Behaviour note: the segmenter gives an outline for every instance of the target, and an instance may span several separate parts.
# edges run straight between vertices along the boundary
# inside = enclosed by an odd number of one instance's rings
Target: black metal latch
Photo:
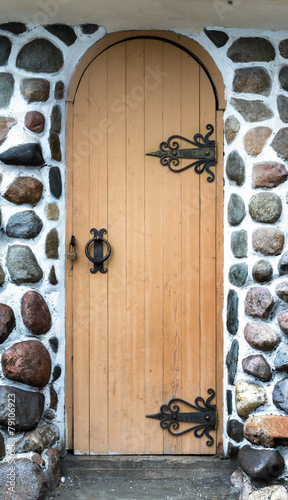
[[[147,153],[148,156],[155,156],[160,158],[160,162],[163,166],[167,166],[172,171],[178,173],[183,171],[193,166],[196,174],[201,174],[204,170],[209,174],[207,178],[207,182],[213,182],[215,178],[215,174],[209,168],[216,165],[216,150],[215,141],[209,139],[215,128],[210,124],[205,127],[209,131],[203,138],[203,135],[199,133],[195,134],[193,141],[179,135],[173,135],[168,138],[168,140],[160,143],[160,150],[151,153]],[[184,141],[198,147],[196,148],[179,149],[179,144],[178,140]],[[173,168],[178,166],[180,162],[180,159],[193,159],[197,160],[181,168]]]
[[[168,404],[161,405],[160,413],[149,415],[145,417],[160,420],[160,426],[164,429],[168,429],[169,433],[176,436],[179,436],[193,430],[196,438],[201,438],[205,434],[208,439],[207,446],[211,446],[214,444],[214,440],[210,433],[213,430],[217,429],[217,416],[216,405],[212,405],[211,401],[215,396],[215,391],[210,388],[207,392],[211,395],[206,401],[206,403],[202,397],[196,397],[194,405],[183,400],[175,398],[170,400]],[[192,412],[180,412],[180,406],[181,402],[196,411]],[[193,425],[181,431],[177,432],[182,422],[190,423],[199,425]]]
[[[90,233],[94,234],[94,238],[90,239],[87,243],[85,247],[85,252],[86,256],[95,266],[89,270],[93,274],[97,273],[98,271],[103,274],[107,273],[107,268],[103,268],[103,263],[108,259],[111,253],[111,247],[108,241],[102,237],[107,233],[107,230],[103,228],[98,231],[97,229],[91,227]],[[89,246],[94,242],[94,247],[93,258],[89,253]],[[107,247],[107,253],[103,258],[103,243],[105,243]]]

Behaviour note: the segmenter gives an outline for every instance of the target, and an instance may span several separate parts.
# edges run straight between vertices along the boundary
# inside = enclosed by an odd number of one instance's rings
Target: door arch
[[[67,209],[66,242],[75,234],[78,254],[74,265],[66,264],[66,405],[69,441],[67,446],[80,454],[132,453],[168,454],[213,453],[221,448],[222,438],[222,247],[222,109],[224,105],[223,82],[213,60],[196,42],[170,33],[134,32],[109,35],[87,51],[75,72],[68,94],[67,137]],[[216,390],[219,424],[215,445],[207,449],[206,439],[198,440],[190,433],[181,437],[167,436],[157,423],[145,418],[146,413],[156,413],[162,404],[174,397],[183,398],[192,404],[199,395],[206,399],[209,386]],[[191,169],[179,174],[164,170],[157,159],[144,156],[159,147],[160,142],[177,133],[191,139],[198,133],[207,134],[206,125],[213,122],[218,158],[215,182],[209,184],[203,174],[199,176]],[[105,227],[113,250],[106,275],[90,274],[90,264],[84,252],[86,242],[91,238],[89,229]]]

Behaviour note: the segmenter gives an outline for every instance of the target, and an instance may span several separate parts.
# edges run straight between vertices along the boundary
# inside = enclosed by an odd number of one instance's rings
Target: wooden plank
[[[110,132],[108,136],[108,233],[112,251],[109,261],[108,284],[108,338],[109,374],[109,453],[118,453],[126,454],[127,450],[126,419],[126,396],[126,281],[127,277],[126,226],[126,142],[125,138],[126,128],[126,107],[122,104],[126,94],[125,81],[125,43],[121,43],[108,50],[108,118],[110,125]]]
[[[201,363],[200,367],[201,385],[201,396],[206,400],[208,396],[207,392],[209,388],[216,389],[216,208],[216,181],[210,183],[206,180],[208,174],[204,171],[200,176],[200,200],[201,205],[200,224],[200,326],[201,331],[200,336],[201,347],[200,355]],[[207,132],[206,125],[210,123],[215,126],[216,111],[213,90],[210,82],[202,67],[200,70],[200,131],[204,136]],[[216,449],[216,444],[209,448],[206,444],[206,437],[201,438],[201,453],[215,453]],[[212,435],[215,437],[215,430]]]
[[[108,372],[107,331],[107,289],[108,275],[99,273],[95,274],[89,273],[90,279],[90,304],[94,306],[90,308],[90,434],[90,453],[106,454],[108,450],[108,386],[107,382]],[[90,193],[90,215],[89,228],[107,228],[107,137],[108,133],[107,120],[108,111],[107,106],[107,50],[97,58],[89,68],[90,82],[90,179],[89,187]],[[106,253],[106,245],[102,250]],[[89,239],[94,236],[90,235]]]
[[[200,265],[200,243],[199,239],[200,231],[200,193],[199,188],[200,178],[192,168],[181,173],[182,179],[182,330],[182,398],[191,403],[200,395],[200,321],[199,313]],[[182,126],[181,135],[193,140],[194,135],[199,132],[199,64],[187,54],[182,51]],[[182,454],[199,453],[200,440],[196,439],[193,432],[182,435]]]
[[[73,234],[75,234],[77,245],[77,259],[74,264],[73,277],[73,365],[74,374],[78,375],[73,379],[74,385],[74,454],[89,454],[89,382],[89,317],[90,311],[89,288],[89,263],[85,255],[84,249],[89,233],[89,195],[87,191],[87,183],[89,186],[89,134],[86,133],[89,129],[89,71],[83,77],[75,102],[74,110],[74,133],[73,172]]]
[[[163,188],[162,183],[163,169],[158,161],[154,157],[145,156],[145,415],[158,412],[163,401],[164,378],[163,365],[164,334],[163,327],[163,241],[162,237],[163,231],[162,207],[163,199]],[[157,81],[153,76],[157,69],[162,73],[162,41],[145,40],[145,79],[146,85],[145,108],[145,152],[157,151],[160,141],[164,138],[162,130],[162,88],[161,81]],[[150,454],[163,454],[163,433],[158,422],[151,419],[145,419],[145,438],[146,444],[145,453]]]
[[[180,396],[182,390],[181,375],[181,318],[182,302],[181,289],[182,285],[181,266],[181,250],[182,237],[181,210],[182,198],[182,176],[172,172],[167,168],[163,168],[163,222],[164,274],[164,355],[163,359],[164,365],[164,402],[168,402],[172,398]],[[163,140],[168,140],[168,136],[181,132],[181,56],[179,48],[163,43],[163,71],[170,75],[163,80],[163,129]],[[166,432],[164,436],[164,453],[171,454],[181,454],[181,439],[175,437]]]
[[[144,354],[145,350],[144,331],[144,275],[145,271],[144,262],[144,205],[145,201],[144,182],[144,164],[145,158],[144,135],[144,102],[145,98],[144,77],[144,40],[132,40],[126,43],[126,94],[129,98],[130,104],[127,108],[126,128],[127,168],[127,312],[127,454],[144,453],[145,449],[145,435],[144,431],[145,421],[144,393],[145,375],[145,362]]]

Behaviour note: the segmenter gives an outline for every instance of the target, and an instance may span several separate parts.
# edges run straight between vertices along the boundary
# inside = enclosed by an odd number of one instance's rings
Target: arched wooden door
[[[145,155],[159,149],[159,144],[175,133],[192,140],[196,133],[207,134],[206,124],[214,126],[213,139],[217,139],[217,115],[214,91],[206,72],[191,55],[173,44],[160,39],[139,37],[114,44],[98,55],[84,71],[77,90],[69,123],[70,138],[69,155],[67,237],[76,236],[77,260],[67,262],[67,317],[68,341],[71,348],[73,408],[69,416],[73,426],[73,447],[76,454],[213,454],[222,437],[213,430],[209,433],[215,441],[209,448],[207,435],[197,439],[192,431],[176,437],[160,427],[160,420],[145,418],[149,414],[157,414],[162,404],[166,404],[173,398],[180,398],[192,404],[199,395],[205,400],[209,397],[208,389],[212,388],[217,394],[213,401],[221,416],[221,355],[222,347],[217,346],[217,329],[221,322],[221,304],[217,306],[217,260],[222,233],[221,218],[222,210],[221,185],[222,173],[212,166],[217,180],[207,183],[208,172],[197,175],[192,167],[178,174],[161,165],[159,158]],[[106,274],[89,272],[93,265],[85,254],[85,245],[92,237],[90,228],[107,229],[105,236],[111,245],[111,256],[103,266],[109,270]],[[186,430],[190,424],[183,423],[178,431]],[[185,405],[180,412],[195,411]],[[181,160],[180,167],[187,164],[187,160]],[[187,144],[181,142],[179,147],[188,148]]]

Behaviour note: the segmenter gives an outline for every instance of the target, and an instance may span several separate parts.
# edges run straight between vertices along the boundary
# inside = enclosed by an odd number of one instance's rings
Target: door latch
[[[69,248],[67,254],[67,259],[70,260],[76,260],[77,255],[76,248],[76,242],[74,234],[73,236],[72,234],[71,239],[69,244]]]

